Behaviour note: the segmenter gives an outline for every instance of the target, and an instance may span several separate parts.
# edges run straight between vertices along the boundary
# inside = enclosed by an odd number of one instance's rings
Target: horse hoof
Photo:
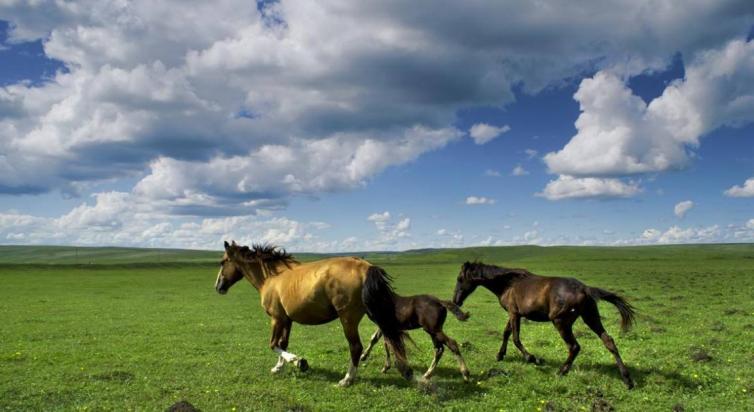
[[[381,369],[381,373],[385,374],[386,373],[387,373],[390,368],[389,366],[386,366]]]
[[[541,360],[532,355],[530,355],[526,358],[526,362],[529,363],[537,365],[539,365],[542,363]]]
[[[500,354],[499,352],[496,357],[496,361],[498,361],[499,362],[504,360],[505,354]]]
[[[633,380],[629,379],[628,381],[624,382],[626,385],[628,390],[630,390],[634,388],[635,386],[635,384]]]
[[[301,372],[306,372],[309,368],[309,366],[307,360],[302,358],[303,359],[299,359],[296,363],[297,366]]]
[[[360,362],[365,362],[368,358],[368,356],[366,356],[362,355],[360,358]]]
[[[344,378],[338,382],[337,386],[342,387],[346,387],[350,386],[353,382],[353,380],[348,378]]]
[[[279,366],[274,366],[276,367],[271,368],[271,370],[270,370],[272,374],[277,374],[281,372],[283,368],[283,366],[277,367]]]

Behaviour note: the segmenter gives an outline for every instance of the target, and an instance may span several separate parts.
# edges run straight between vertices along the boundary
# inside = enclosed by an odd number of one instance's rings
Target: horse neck
[[[255,263],[244,262],[240,266],[242,273],[243,271],[244,276],[257,290],[261,291],[266,281],[267,277],[259,264]]]
[[[520,273],[513,272],[503,268],[495,267],[486,267],[484,272],[479,282],[479,284],[498,296],[500,296],[513,285],[514,282],[522,277]]]

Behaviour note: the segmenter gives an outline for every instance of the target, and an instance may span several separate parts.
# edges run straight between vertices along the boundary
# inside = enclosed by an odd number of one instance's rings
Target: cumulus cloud
[[[498,137],[502,134],[510,130],[510,126],[506,125],[499,127],[494,126],[484,123],[479,123],[472,126],[469,131],[469,134],[477,145],[482,145],[491,141]]]
[[[658,243],[667,244],[690,243],[706,243],[719,241],[721,231],[719,225],[711,225],[713,226],[694,228],[684,228],[677,226],[673,226],[669,228],[664,232],[654,228],[646,229],[642,235],[640,241],[644,243]]]
[[[496,203],[495,199],[493,199],[481,196],[468,196],[465,200],[465,204],[468,205],[491,205]]]
[[[607,71],[601,71],[592,78],[583,80],[574,97],[580,104],[582,112],[575,124],[578,132],[560,151],[547,154],[544,158],[551,172],[576,176],[605,176],[657,172],[685,167],[689,161],[688,148],[697,147],[703,135],[721,126],[741,126],[754,120],[754,41],[735,40],[720,48],[700,52],[686,66],[686,78],[670,83],[661,95],[647,104],[632,92],[619,77]]]
[[[411,161],[425,152],[445,146],[462,133],[452,128],[459,110],[470,107],[500,106],[513,101],[513,84],[530,94],[592,69],[608,69],[626,76],[665,67],[675,52],[690,56],[704,48],[714,48],[749,29],[753,11],[748,2],[724,1],[686,4],[682,14],[670,3],[638,9],[633,1],[540,7],[534,4],[475,4],[418,2],[409,11],[400,2],[353,3],[345,0],[320,3],[296,0],[251,3],[239,0],[225,0],[189,7],[180,1],[78,1],[4,2],[0,7],[0,18],[10,22],[9,42],[43,41],[45,56],[62,62],[67,67],[43,82],[11,84],[0,88],[0,143],[6,150],[0,160],[0,193],[37,193],[51,190],[72,191],[83,183],[105,179],[133,178],[152,171],[137,187],[141,196],[158,195],[154,188],[161,176],[166,194],[157,198],[177,212],[247,214],[255,201],[283,203],[291,194],[350,189],[387,167]],[[728,125],[744,118],[749,106],[740,98],[720,108],[713,117]],[[280,164],[266,162],[267,170],[254,165],[269,150],[286,155]],[[683,85],[673,85],[684,99],[695,94],[692,72]],[[736,85],[730,84],[709,100],[711,106],[732,96]],[[195,184],[177,175],[190,170],[203,170],[207,176]],[[477,141],[486,141],[503,130],[477,129]],[[414,136],[416,129],[438,134],[428,139]],[[633,27],[641,20],[643,30],[619,30],[615,27]],[[224,180],[214,171],[216,167],[232,173]],[[312,170],[326,176],[321,179],[300,174]],[[343,144],[342,153],[320,147]],[[674,124],[683,125],[687,118],[670,116]],[[347,160],[356,157],[365,162],[360,166]],[[719,79],[712,71],[698,76]]]
[[[677,203],[674,208],[674,213],[677,217],[681,218],[685,217],[685,216],[689,210],[691,210],[694,206],[694,202],[689,200],[688,200]]]
[[[377,230],[379,235],[377,239],[368,245],[381,249],[387,246],[392,246],[397,245],[397,241],[411,236],[410,231],[411,223],[411,219],[407,217],[401,217],[396,220],[391,215],[389,211],[385,211],[381,213],[375,213],[369,216],[366,220],[373,222]]]
[[[511,175],[514,176],[523,176],[531,174],[520,165],[518,165],[512,170]]]
[[[317,234],[328,227],[321,222],[301,222],[283,217],[237,216],[192,220],[181,217],[156,213],[149,204],[141,202],[125,192],[108,192],[95,195],[93,203],[83,203],[67,213],[57,217],[40,217],[11,212],[0,213],[0,239],[7,243],[40,244],[72,244],[92,246],[113,245],[206,249],[220,249],[223,240],[234,239],[245,244],[256,242],[269,242],[297,250],[339,250],[340,245],[323,241]]]
[[[753,177],[746,180],[742,186],[735,185],[731,187],[724,192],[725,195],[731,197],[754,197],[754,177]]]
[[[543,191],[536,194],[549,200],[557,200],[583,198],[592,198],[631,197],[643,191],[636,182],[625,182],[616,178],[578,178],[570,176],[562,175],[555,180],[550,181],[546,186]]]

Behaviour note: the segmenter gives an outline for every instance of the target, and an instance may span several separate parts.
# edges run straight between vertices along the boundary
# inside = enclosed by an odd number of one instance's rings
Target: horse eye
[[[219,262],[220,266],[223,266],[225,262],[226,261],[222,260]]]

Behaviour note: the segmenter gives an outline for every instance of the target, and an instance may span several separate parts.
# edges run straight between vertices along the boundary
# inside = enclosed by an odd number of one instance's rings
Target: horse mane
[[[530,272],[524,269],[508,268],[487,264],[477,261],[472,262],[466,262],[463,267],[465,272],[473,278],[481,280],[494,280],[502,278],[505,278],[509,280],[516,280],[530,276]]]
[[[252,247],[243,246],[238,249],[239,255],[243,260],[260,262],[264,264],[278,263],[282,263],[288,266],[292,263],[298,263],[298,261],[289,253],[283,248],[267,243],[263,243],[259,244],[252,244]]]

